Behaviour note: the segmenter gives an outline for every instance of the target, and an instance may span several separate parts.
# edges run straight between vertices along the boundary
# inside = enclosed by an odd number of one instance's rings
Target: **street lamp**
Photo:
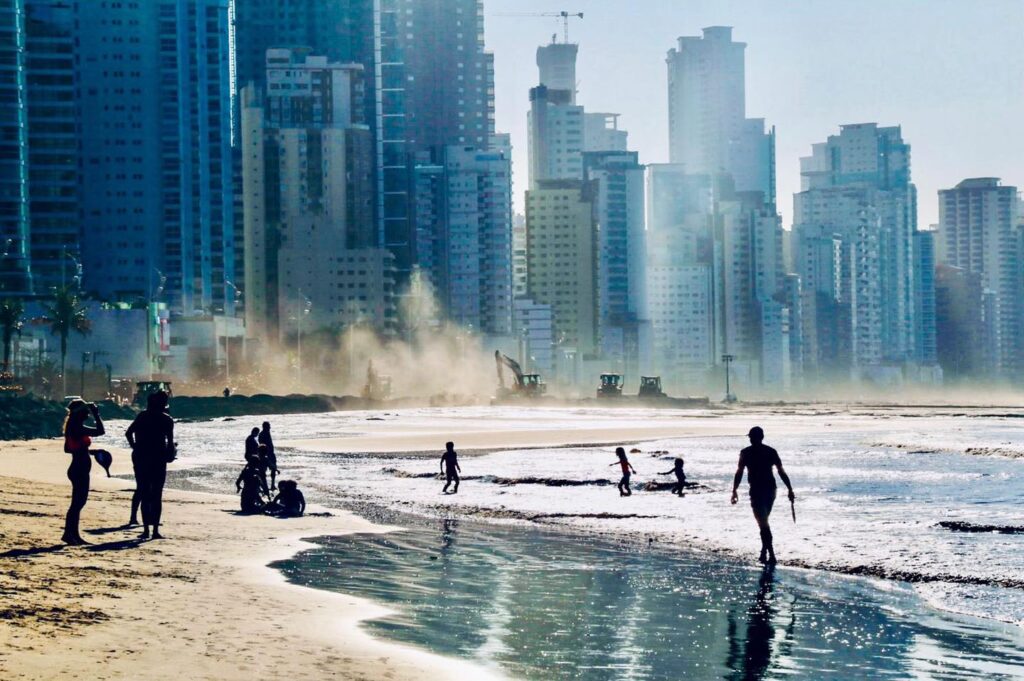
[[[224,336],[225,354],[225,383],[230,384],[230,336],[226,335]],[[236,304],[243,298],[243,292],[229,280],[225,279],[225,285],[231,288],[234,293],[234,303]]]
[[[298,381],[301,389],[303,379],[302,354],[302,340],[303,324],[305,316],[311,311],[312,305],[311,300],[302,293],[300,288],[298,292],[303,302],[302,309],[297,321],[298,329],[297,355],[298,371]]]
[[[721,359],[725,365],[725,373],[726,393],[724,402],[729,403],[737,402],[736,396],[731,393],[730,386],[730,364],[735,360],[735,356],[730,354],[722,354]]]

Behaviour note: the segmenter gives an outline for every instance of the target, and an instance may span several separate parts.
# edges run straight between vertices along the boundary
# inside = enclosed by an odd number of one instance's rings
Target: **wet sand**
[[[469,663],[430,654],[415,648],[374,639],[359,626],[360,621],[389,614],[389,610],[360,598],[290,585],[267,563],[287,558],[306,545],[300,537],[384,530],[346,512],[288,520],[236,516],[237,497],[167,491],[164,512],[166,541],[137,542],[138,528],[125,529],[133,483],[120,479],[106,479],[98,466],[93,468],[93,490],[82,516],[82,531],[92,546],[71,548],[59,544],[70,487],[64,476],[68,461],[58,440],[0,444],[0,643],[0,679],[164,679],[339,678],[354,679],[487,678],[488,672]],[[115,450],[115,474],[129,472],[128,453]]]

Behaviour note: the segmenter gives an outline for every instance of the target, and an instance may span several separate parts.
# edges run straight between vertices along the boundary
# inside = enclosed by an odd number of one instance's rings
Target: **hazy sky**
[[[668,161],[666,53],[681,35],[700,35],[703,26],[732,25],[734,40],[746,42],[747,117],[763,117],[777,129],[778,202],[786,227],[790,226],[793,192],[799,190],[799,158],[845,123],[877,122],[881,125],[899,125],[912,148],[912,175],[919,192],[919,226],[937,222],[937,189],[949,187],[965,177],[995,176],[1024,189],[1024,0],[574,0],[485,0],[486,41],[496,60],[497,130],[513,133],[516,205],[520,207],[527,179],[526,122],[529,88],[537,84],[535,49],[561,30],[561,19],[499,16],[504,13],[583,11],[586,17],[570,21],[570,41],[580,43],[578,62],[579,102],[589,110],[621,113],[620,125],[629,131],[630,148],[639,152],[642,163]]]

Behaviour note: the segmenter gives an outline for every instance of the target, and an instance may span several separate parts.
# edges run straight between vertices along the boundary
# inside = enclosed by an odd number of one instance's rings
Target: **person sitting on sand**
[[[263,497],[269,497],[269,492],[267,488],[265,479],[261,473],[258,462],[253,461],[247,463],[236,480],[236,492],[241,492],[241,512],[248,514],[262,513],[266,505]]]
[[[271,426],[270,422],[264,421],[262,424],[262,429],[259,433],[258,438],[258,444],[266,446],[266,461],[267,467],[271,475],[270,490],[276,489],[276,477],[279,472],[277,465],[276,454],[270,430]]]
[[[625,450],[621,446],[616,449],[616,454],[618,458],[617,462],[610,464],[610,466],[620,465],[623,474],[621,479],[617,486],[621,496],[631,496],[630,481],[631,474],[637,473],[628,460]]]
[[[751,445],[741,451],[732,489],[731,503],[736,504],[738,500],[738,488],[746,468],[749,485],[749,496],[753,514],[760,530],[761,545],[760,562],[772,564],[776,562],[773,546],[773,538],[769,523],[769,517],[776,497],[777,487],[772,468],[777,468],[781,478],[788,489],[788,497],[791,502],[795,501],[795,493],[777,451],[763,443],[764,433],[761,428],[754,426],[748,434]]]
[[[71,501],[67,512],[62,540],[68,545],[82,545],[88,543],[80,536],[79,527],[80,514],[88,499],[91,467],[90,450],[92,438],[105,435],[105,428],[96,405],[76,398],[69,403],[63,429],[65,438],[64,451],[73,457],[66,474],[72,485]],[[95,427],[86,426],[84,421],[91,415],[95,424]]]
[[[681,496],[686,483],[686,478],[684,470],[684,460],[678,456],[674,461],[674,468],[671,470],[663,473],[659,473],[659,475],[664,475],[675,474],[676,479],[676,483],[672,486],[671,491],[674,494]]]
[[[457,460],[457,454],[454,448],[454,443],[450,441],[446,443],[446,449],[441,458],[441,471],[446,475],[446,482],[443,488],[442,492],[447,494],[449,486],[454,482],[454,487],[451,493],[456,495],[459,487],[460,479],[459,474],[461,470]]]
[[[291,480],[282,480],[279,484],[279,492],[268,507],[267,512],[282,517],[299,517],[303,515],[306,507],[306,503],[303,494],[298,488],[296,482]]]

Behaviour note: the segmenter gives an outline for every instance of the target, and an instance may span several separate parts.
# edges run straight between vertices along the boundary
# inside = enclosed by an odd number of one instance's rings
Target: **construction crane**
[[[532,13],[522,12],[496,13],[492,16],[513,17],[528,17],[561,18],[563,25],[563,37],[564,43],[569,43],[569,18],[576,18],[583,19],[585,13],[581,12],[560,11],[558,12],[548,12]],[[556,42],[557,33],[553,38],[552,42]]]

